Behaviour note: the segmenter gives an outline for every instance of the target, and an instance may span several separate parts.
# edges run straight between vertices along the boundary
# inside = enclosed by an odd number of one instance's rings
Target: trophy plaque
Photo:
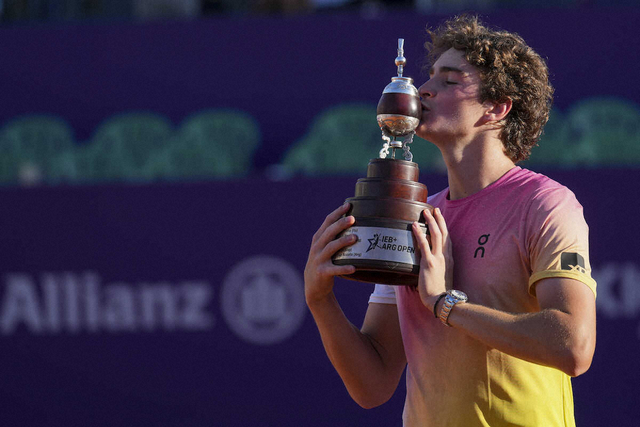
[[[340,235],[356,234],[358,238],[356,243],[340,250],[332,257],[335,265],[354,265],[357,269],[353,274],[341,276],[346,279],[372,283],[415,286],[418,282],[419,264],[418,248],[413,235],[412,222],[419,221],[423,233],[427,234],[423,209],[434,209],[426,203],[428,194],[427,187],[418,181],[419,171],[409,147],[419,123],[422,109],[419,95],[411,78],[402,76],[406,60],[404,56],[404,39],[398,39],[398,55],[395,61],[399,74],[385,87],[377,107],[377,120],[382,132],[383,145],[378,158],[369,161],[366,178],[358,179],[354,197],[348,198],[351,208],[347,214],[355,217],[355,224]],[[394,158],[398,149],[403,149],[404,160]]]

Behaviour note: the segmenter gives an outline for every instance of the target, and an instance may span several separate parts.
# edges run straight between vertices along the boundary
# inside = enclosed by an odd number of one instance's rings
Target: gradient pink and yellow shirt
[[[534,312],[540,310],[535,293],[536,282],[547,277],[566,277],[581,281],[596,294],[596,282],[592,279],[588,251],[588,229],[581,206],[570,190],[547,177],[515,166],[497,181],[474,195],[458,200],[448,200],[448,188],[430,197],[428,203],[442,210],[452,240],[454,261],[454,288],[466,292],[471,302],[511,313]],[[573,401],[570,378],[561,371],[521,360],[488,347],[453,328],[445,327],[421,302],[415,288],[377,285],[370,299],[371,303],[397,304],[406,356],[408,364],[406,376],[407,394],[403,417],[404,427],[545,426],[574,426]]]

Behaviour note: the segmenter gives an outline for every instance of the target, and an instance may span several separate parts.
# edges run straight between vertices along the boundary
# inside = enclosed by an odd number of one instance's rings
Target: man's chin
[[[438,146],[438,141],[446,140],[446,136],[440,133],[436,132],[431,127],[431,129],[420,126],[416,129],[416,136],[417,136],[437,146]]]
[[[422,122],[421,122],[415,131],[417,136],[423,139],[429,140],[430,139],[428,138],[433,136],[433,130],[428,127],[426,123]]]

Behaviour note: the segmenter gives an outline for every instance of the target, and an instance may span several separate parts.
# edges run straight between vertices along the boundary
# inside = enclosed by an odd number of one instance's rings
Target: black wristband
[[[436,310],[437,308],[437,304],[448,294],[445,292],[440,295],[434,304],[433,308],[433,312],[436,319],[438,318],[438,315]]]

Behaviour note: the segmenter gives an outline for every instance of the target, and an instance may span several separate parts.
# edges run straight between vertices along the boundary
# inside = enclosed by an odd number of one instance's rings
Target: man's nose
[[[434,96],[434,92],[431,87],[428,80],[422,84],[418,90],[419,94],[421,98],[429,98],[433,96]]]

